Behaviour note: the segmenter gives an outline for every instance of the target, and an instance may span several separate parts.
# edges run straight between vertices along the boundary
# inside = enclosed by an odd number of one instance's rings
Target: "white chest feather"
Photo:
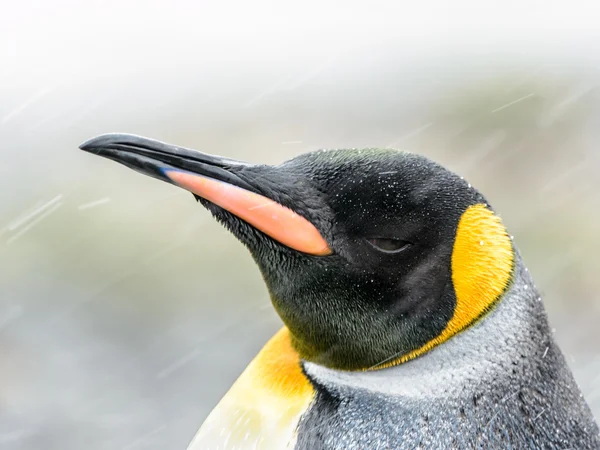
[[[302,371],[299,357],[290,345],[288,329],[284,328],[269,341],[211,413],[203,424],[187,450],[288,450],[294,447],[296,439],[296,429],[302,415],[308,408],[314,396],[314,390]]]

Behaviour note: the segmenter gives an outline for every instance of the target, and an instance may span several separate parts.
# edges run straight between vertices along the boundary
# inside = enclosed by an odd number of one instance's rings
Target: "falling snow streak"
[[[4,231],[13,232],[17,231],[6,241],[7,245],[10,245],[43,220],[49,216],[62,206],[63,202],[62,201],[62,194],[57,196],[48,202],[36,208],[32,211],[17,219],[7,226]]]
[[[109,197],[105,197],[98,200],[97,200],[78,206],[79,211],[93,208],[107,203],[111,200],[110,199]]]
[[[332,58],[313,69],[299,74],[293,74],[285,77],[256,95],[242,106],[246,108],[252,107],[267,97],[282,92],[292,91],[300,87],[332,67],[339,57],[335,58]]]
[[[7,123],[19,115],[28,108],[37,102],[53,90],[53,89],[47,87],[40,90],[33,95],[24,102],[15,108],[3,117],[0,121],[0,125],[4,126]]]
[[[402,136],[396,140],[385,146],[387,148],[392,148],[405,141],[420,134],[429,128],[433,125],[433,121],[428,123]]]
[[[161,380],[168,377],[195,360],[199,356],[207,352],[208,350],[206,343],[215,340],[220,336],[231,331],[242,323],[246,322],[249,314],[255,311],[261,312],[268,308],[272,307],[270,299],[266,299],[263,303],[258,306],[253,306],[249,308],[245,308],[239,316],[240,319],[228,322],[220,327],[209,335],[201,339],[193,349],[182,356],[158,372],[155,377],[156,380]],[[268,316],[261,315],[259,319],[263,319]]]
[[[59,202],[63,197],[61,193],[49,201],[39,206],[39,204],[10,223],[5,228],[6,231],[14,231],[23,225],[52,206]]]
[[[495,109],[492,110],[491,113],[495,113],[510,107],[527,99],[532,97],[536,94],[535,93],[531,93],[512,101]]]
[[[587,95],[591,93],[595,88],[597,86],[591,85],[585,85],[571,92],[571,94],[556,104],[545,113],[540,120],[540,125],[544,127],[548,127],[552,125],[561,118],[565,116],[569,111],[572,108]]]

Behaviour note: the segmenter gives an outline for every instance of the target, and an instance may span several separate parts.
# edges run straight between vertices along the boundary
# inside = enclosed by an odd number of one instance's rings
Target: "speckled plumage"
[[[482,195],[463,179],[424,157],[386,149],[320,151],[302,155],[277,166],[249,164],[129,135],[105,135],[88,142],[81,147],[161,180],[178,184],[168,173],[179,173],[191,182],[180,186],[189,189],[250,251],[260,269],[274,305],[286,326],[267,344],[203,424],[189,450],[283,450],[544,449],[600,449],[600,432],[550,331],[541,299],[502,223]],[[308,247],[279,231],[286,228],[280,218],[291,214],[303,217],[301,229],[325,243],[327,252],[314,253],[297,250]],[[210,195],[198,186],[207,181],[217,189]],[[272,208],[268,214],[249,213],[266,205]],[[256,201],[247,209],[249,195]]]
[[[528,273],[519,259],[513,284],[495,309],[486,317],[471,328],[419,358],[401,365],[379,371],[355,373],[335,371],[304,362],[305,371],[317,388],[318,394],[313,404],[301,419],[296,450],[510,449],[600,449],[600,435],[591,413],[577,386],[560,350],[553,339],[540,298]]]

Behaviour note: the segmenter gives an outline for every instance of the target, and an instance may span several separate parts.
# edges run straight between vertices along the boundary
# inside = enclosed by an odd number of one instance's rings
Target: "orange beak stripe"
[[[266,197],[228,183],[192,173],[175,170],[165,170],[164,174],[175,184],[211,202],[233,214],[280,243],[297,251],[316,256],[324,256],[332,253],[327,243],[313,224],[290,209]]]

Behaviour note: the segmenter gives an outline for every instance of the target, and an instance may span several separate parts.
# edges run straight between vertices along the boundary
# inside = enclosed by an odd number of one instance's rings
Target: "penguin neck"
[[[483,384],[490,384],[501,382],[503,375],[510,376],[513,361],[518,360],[524,364],[533,363],[543,357],[545,349],[554,345],[540,297],[533,284],[530,275],[516,252],[513,283],[490,313],[469,328],[417,358],[398,365],[379,370],[366,372],[342,372],[307,362],[303,363],[309,376],[330,385],[346,385],[354,388],[361,387],[367,390],[405,397],[445,397],[454,387],[458,391],[464,391],[465,386],[475,389]]]

